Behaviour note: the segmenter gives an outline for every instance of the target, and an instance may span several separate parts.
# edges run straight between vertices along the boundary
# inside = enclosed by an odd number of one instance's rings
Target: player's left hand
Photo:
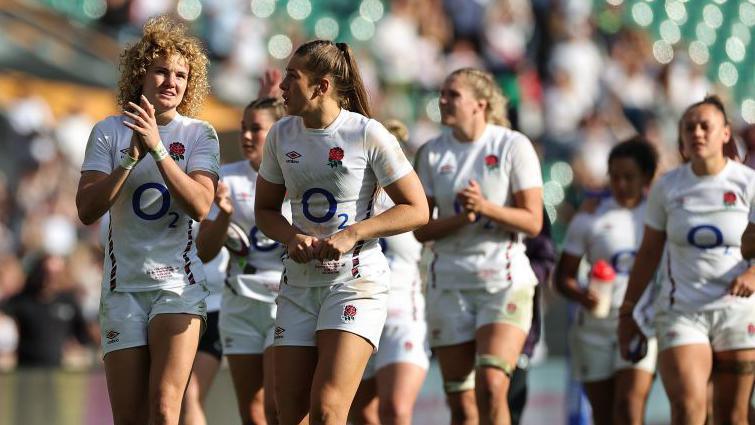
[[[744,298],[749,297],[755,292],[755,267],[749,267],[746,271],[734,279],[731,284],[728,293],[735,296]]]
[[[155,116],[155,108],[147,99],[143,94],[139,105],[129,101],[129,106],[133,111],[124,110],[124,114],[133,120],[134,123],[124,122],[125,125],[133,130],[135,134],[138,134],[146,148],[153,151],[157,146],[161,142],[158,127]]]
[[[357,242],[357,236],[355,231],[350,227],[346,227],[346,228],[334,234],[327,238],[320,240],[315,253],[316,258],[322,261],[335,260],[339,260],[341,255],[351,250]]]
[[[466,211],[473,212],[477,215],[484,215],[482,210],[486,207],[487,199],[483,196],[480,185],[473,179],[469,181],[469,185],[456,195],[460,204]]]

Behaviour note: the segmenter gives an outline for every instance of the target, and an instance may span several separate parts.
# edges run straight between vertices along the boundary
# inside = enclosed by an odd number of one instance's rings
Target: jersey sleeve
[[[429,149],[430,142],[429,142],[421,146],[416,155],[416,163],[415,165],[416,171],[421,182],[427,197],[434,197],[434,188],[430,163],[430,147]]]
[[[543,185],[539,158],[531,142],[525,136],[521,136],[515,139],[515,144],[511,147],[510,156],[511,165],[510,174],[511,188],[514,193],[528,189],[542,187]]]
[[[286,183],[280,165],[278,161],[277,148],[277,140],[278,142],[277,131],[278,126],[276,123],[267,135],[263,153],[263,158],[258,172],[260,176],[269,182],[282,185]]]
[[[217,134],[214,128],[209,123],[201,122],[202,128],[198,138],[197,142],[191,155],[188,159],[187,166],[187,173],[195,171],[207,171],[219,176],[219,142]]]
[[[365,142],[368,161],[381,187],[388,186],[411,172],[413,168],[411,164],[407,159],[399,143],[394,136],[377,121],[370,120],[366,127]]]
[[[591,215],[584,213],[577,213],[569,224],[564,241],[563,252],[577,257],[581,257],[585,255],[587,250],[587,237],[591,221]]]
[[[81,171],[98,171],[110,174],[115,167],[113,161],[112,150],[116,140],[113,140],[114,135],[106,136],[104,129],[105,126],[104,121],[100,121],[93,128],[88,139]]]
[[[648,197],[645,214],[645,224],[656,230],[662,231],[666,231],[667,212],[665,208],[666,204],[666,199],[664,187],[667,179],[661,178],[657,183],[652,185]]]

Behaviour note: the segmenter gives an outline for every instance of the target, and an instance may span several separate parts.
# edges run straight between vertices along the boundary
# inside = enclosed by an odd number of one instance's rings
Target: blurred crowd
[[[606,157],[614,144],[640,132],[661,152],[661,172],[678,164],[677,121],[684,107],[713,92],[734,104],[728,89],[708,79],[705,68],[690,60],[681,49],[669,63],[660,64],[653,54],[651,35],[639,27],[607,25],[625,15],[621,1],[601,8],[600,20],[591,0],[386,0],[369,38],[353,40],[378,119],[397,118],[406,121],[411,131],[411,146],[415,149],[440,131],[436,92],[443,78],[452,70],[467,66],[486,68],[494,74],[508,98],[510,123],[534,140],[543,160],[546,181],[555,181],[555,191],[545,190],[546,204],[556,239],[581,199],[602,190],[606,182]],[[17,98],[0,106],[0,369],[17,366],[88,366],[97,363],[97,316],[102,263],[97,226],[85,227],[78,221],[74,201],[83,151],[95,118],[73,109],[63,116],[54,116],[42,95],[19,88]],[[255,0],[202,0],[202,14],[190,24],[207,45],[212,61],[212,87],[214,95],[229,104],[244,105],[257,93],[257,79],[267,69],[283,65],[271,52],[269,40],[273,34],[285,34],[294,46],[315,36],[296,20],[254,15]],[[176,12],[179,0],[107,0],[107,10],[90,26],[122,43],[129,43],[150,15]],[[741,158],[755,149],[755,126],[748,127],[737,111],[732,114]],[[331,8],[334,13],[351,14],[360,4],[349,0],[312,0],[312,9]],[[221,143],[235,143],[231,133]]]

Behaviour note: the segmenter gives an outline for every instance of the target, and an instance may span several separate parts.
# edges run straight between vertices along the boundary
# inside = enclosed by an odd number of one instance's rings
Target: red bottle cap
[[[598,260],[593,266],[591,272],[591,276],[595,279],[602,281],[608,282],[612,282],[615,278],[615,271],[609,263],[604,260]]]

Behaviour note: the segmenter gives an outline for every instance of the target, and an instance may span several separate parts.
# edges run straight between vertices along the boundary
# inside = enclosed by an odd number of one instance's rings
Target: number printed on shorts
[[[338,204],[333,194],[327,190],[322,188],[311,188],[304,192],[302,199],[302,208],[304,216],[309,220],[316,223],[324,223],[329,221],[336,215]],[[328,202],[328,210],[323,214],[317,215],[311,211],[310,203],[313,197],[322,197]],[[344,213],[340,213],[337,217],[341,220],[337,229],[346,229],[349,218],[348,214]]]
[[[171,196],[166,186],[155,182],[149,182],[140,186],[134,191],[132,199],[132,205],[134,213],[141,219],[151,221],[157,220],[168,214],[174,217],[169,224],[169,227],[174,228],[179,217],[178,213],[172,212],[168,213],[171,203]],[[147,205],[142,206],[142,201],[145,196],[150,196],[147,199]],[[159,208],[155,211],[154,204],[159,204]],[[148,209],[144,207],[153,207]]]

